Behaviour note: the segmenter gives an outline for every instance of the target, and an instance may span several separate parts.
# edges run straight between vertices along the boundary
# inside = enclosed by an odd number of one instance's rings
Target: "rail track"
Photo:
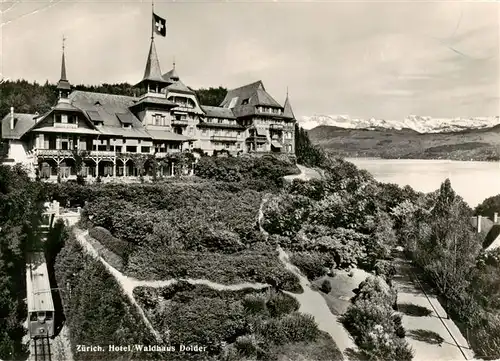
[[[37,361],[51,361],[51,357],[50,340],[47,336],[42,338],[35,338],[31,339],[31,352],[32,360]]]

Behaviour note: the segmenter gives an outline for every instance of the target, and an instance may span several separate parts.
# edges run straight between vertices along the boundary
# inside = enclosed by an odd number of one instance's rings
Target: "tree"
[[[297,163],[305,165],[315,167],[320,167],[325,160],[325,156],[324,151],[320,148],[312,145],[310,140],[306,131],[296,123],[295,126],[295,154],[297,158]]]
[[[209,89],[201,88],[195,91],[199,101],[202,105],[213,106],[220,106],[224,99],[227,93],[227,89],[220,86],[217,88],[210,87]]]

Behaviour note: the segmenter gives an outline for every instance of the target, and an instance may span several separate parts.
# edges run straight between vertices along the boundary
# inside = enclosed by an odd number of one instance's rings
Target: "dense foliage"
[[[253,281],[272,284],[277,287],[292,291],[301,291],[298,279],[282,266],[274,249],[262,243],[263,239],[257,225],[257,215],[262,196],[260,192],[246,189],[245,184],[233,184],[217,182],[178,182],[161,184],[111,185],[89,186],[90,195],[82,213],[82,224],[89,228],[103,227],[110,231],[113,239],[92,229],[92,234],[112,251],[122,257],[126,272],[141,279],[148,278],[162,279],[187,277],[199,279],[208,279],[222,283],[233,283]],[[120,250],[120,242],[125,242],[131,246]]]
[[[238,157],[202,157],[197,163],[195,169],[195,174],[202,178],[220,181],[235,182],[254,180],[262,180],[269,184],[270,187],[283,186],[283,176],[301,173],[292,161],[288,159],[270,155],[266,155],[261,157],[244,156]]]
[[[499,216],[500,214],[500,193],[499,195],[493,196],[486,199],[480,204],[475,208],[474,213],[475,215],[479,215],[492,218],[494,215],[494,213],[498,213]]]
[[[318,167],[322,166],[326,158],[324,151],[318,146],[314,146],[310,140],[306,130],[305,130],[296,123],[295,126],[295,154],[297,158],[297,162],[300,164],[312,167]]]
[[[196,90],[196,94],[200,104],[210,106],[216,106],[216,107],[220,106],[224,99],[227,93],[227,89],[223,87],[219,86],[218,88],[211,87],[206,89],[202,88]]]
[[[26,314],[26,307],[23,299],[25,295],[25,257],[29,251],[34,249],[43,250],[39,241],[38,227],[41,221],[41,215],[43,208],[44,194],[40,186],[30,181],[24,171],[18,167],[11,168],[0,165],[0,359],[21,359],[26,351],[20,340],[24,333],[22,323]]]
[[[276,195],[268,200],[263,207],[264,217],[262,225],[266,231],[273,235],[272,239],[293,253],[291,259],[310,279],[322,276],[332,268],[349,268],[359,266],[373,272],[378,261],[390,258],[390,250],[397,242],[393,227],[394,223],[387,212],[393,199],[387,192],[394,193],[394,189],[385,187],[377,182],[366,172],[358,170],[353,164],[342,160],[326,158],[323,163],[325,179],[306,182],[294,180],[285,193]]]
[[[194,286],[184,282],[162,289],[139,288],[135,290],[135,295],[154,325],[171,345],[188,344],[195,344],[207,346],[207,350],[203,357],[214,356],[222,360],[240,360],[244,359],[263,360],[278,360],[282,352],[280,348],[303,342],[313,345],[317,342],[322,345],[325,341],[312,317],[297,312],[299,305],[295,299],[283,293],[270,290],[260,291],[245,289],[238,291],[217,291],[201,285]],[[330,355],[322,354],[323,360],[341,359],[341,355],[329,337]],[[298,354],[305,355],[303,351]]]
[[[500,267],[496,260],[498,252],[486,253],[481,251],[482,241],[469,222],[472,212],[465,202],[452,190],[450,181],[446,180],[441,186],[439,191],[415,202],[405,201],[393,209],[392,214],[398,224],[398,236],[405,246],[410,256],[423,271],[426,277],[434,286],[442,299],[446,310],[462,329],[463,334],[470,335],[468,340],[479,358],[496,358],[500,357],[499,318],[498,285],[500,281]]]
[[[410,361],[413,357],[413,351],[404,339],[404,330],[401,324],[401,318],[394,313],[393,306],[396,301],[396,292],[392,289],[381,279],[372,276],[368,278],[360,284],[356,295],[352,300],[352,304],[341,318],[341,321],[353,337],[355,342],[368,360],[387,361]]]
[[[65,314],[69,329],[73,352],[76,360],[105,360],[116,357],[121,353],[98,352],[76,352],[76,345],[80,344],[89,345],[100,345],[104,347],[109,345],[148,344],[156,344],[154,337],[148,329],[134,307],[122,293],[113,276],[106,271],[101,263],[84,254],[83,250],[72,235],[66,241],[64,247],[57,257],[56,264],[56,277],[62,293]],[[139,352],[122,352],[121,357],[126,354],[128,358],[159,359],[159,354]]]
[[[9,81],[0,83],[0,118],[2,118],[10,111],[10,107],[14,107],[16,112],[33,114],[36,112],[42,114],[49,110],[56,103],[58,95],[55,85],[47,82],[42,85],[35,82],[31,83],[25,80]],[[90,85],[75,85],[72,89],[85,91],[112,94],[131,96],[136,96],[140,94],[140,90],[127,83],[111,84],[104,83],[96,86]],[[222,102],[227,92],[226,88],[221,87],[215,88],[211,87],[206,89],[202,88],[195,90],[200,103],[204,105],[219,106]]]

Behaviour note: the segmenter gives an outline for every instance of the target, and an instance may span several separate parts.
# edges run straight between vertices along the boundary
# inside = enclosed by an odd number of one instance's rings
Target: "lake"
[[[447,178],[451,180],[452,187],[471,207],[475,207],[485,199],[500,193],[500,163],[496,162],[453,161],[449,160],[379,159],[354,158],[346,158],[360,168],[369,171],[378,181],[398,184],[402,186],[409,185],[416,190],[424,192],[430,192],[439,188],[441,183]]]

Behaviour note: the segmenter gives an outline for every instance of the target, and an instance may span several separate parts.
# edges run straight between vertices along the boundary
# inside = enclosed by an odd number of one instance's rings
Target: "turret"
[[[67,40],[63,37],[62,53],[61,72],[60,80],[59,80],[57,85],[57,89],[59,92],[59,99],[62,100],[67,99],[69,94],[71,90],[71,86],[68,80],[67,79],[65,61],[65,40]]]

